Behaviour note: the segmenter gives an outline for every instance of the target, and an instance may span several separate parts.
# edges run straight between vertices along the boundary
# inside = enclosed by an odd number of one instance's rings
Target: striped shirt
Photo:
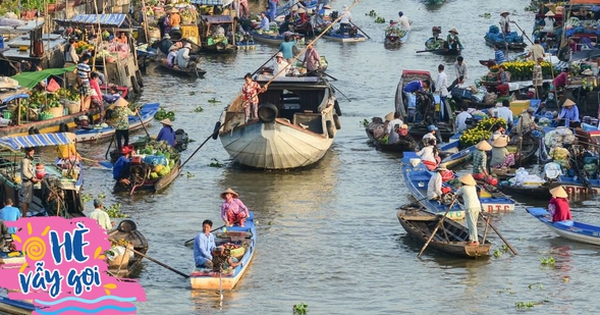
[[[499,49],[495,51],[495,61],[498,65],[501,64],[506,61],[506,59],[504,53]]]
[[[91,71],[91,67],[87,64],[82,62],[78,64],[77,65],[77,75],[79,79],[83,82],[89,81],[89,75]]]

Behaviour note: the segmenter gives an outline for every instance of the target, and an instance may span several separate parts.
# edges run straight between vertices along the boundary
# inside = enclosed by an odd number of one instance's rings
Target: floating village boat
[[[255,252],[256,242],[256,230],[254,222],[254,214],[251,210],[249,217],[246,219],[244,227],[236,226],[222,228],[215,233],[215,242],[217,246],[222,246],[229,247],[231,256],[237,259],[241,264],[232,269],[225,269],[221,272],[215,271],[208,269],[196,270],[190,274],[191,289],[210,290],[232,290],[246,272]],[[235,247],[235,249],[230,248]]]
[[[600,226],[592,225],[570,220],[566,221],[552,222],[552,217],[546,209],[540,208],[527,208],[527,212],[543,223],[551,230],[560,236],[566,239],[589,244],[596,245],[600,245]]]
[[[108,238],[112,243],[116,243],[107,254],[108,272],[115,277],[126,278],[131,276],[141,267],[140,263],[143,258],[143,256],[130,250],[133,249],[137,252],[145,255],[148,249],[148,242],[144,235],[138,229],[134,221],[130,220],[122,220],[115,229],[108,231]]]
[[[201,43],[199,46],[201,51],[209,53],[231,53],[236,51],[237,47],[235,42],[237,26],[232,16],[226,15],[200,15],[198,19],[199,21],[199,26],[198,26]],[[213,35],[218,27],[222,27],[227,36],[221,36],[217,37]]]
[[[73,131],[75,133],[78,144],[82,142],[96,141],[113,137],[115,133],[115,129],[113,126],[103,125],[90,125],[86,128],[78,128]],[[142,118],[141,122],[138,116],[129,116],[129,130],[132,131],[137,130],[144,127],[142,125],[146,126],[151,123],[155,115],[159,109],[159,103],[150,103],[141,107],[139,113]]]
[[[325,33],[322,37],[329,41],[348,43],[365,42],[367,38],[362,34],[359,33],[355,26],[354,28],[349,31],[344,32],[340,32],[340,30],[330,30],[326,35]]]
[[[217,127],[221,127],[219,134],[223,147],[236,162],[250,167],[262,169],[289,169],[307,166],[319,161],[326,153],[330,147],[337,132],[341,127],[339,119],[341,112],[334,95],[334,90],[324,78],[308,77],[280,77],[272,80],[266,92],[259,94],[258,120],[245,122],[241,93],[225,108]],[[273,77],[261,74],[256,77],[257,82],[264,84]]]
[[[385,152],[392,152],[401,153],[407,151],[414,151],[418,147],[419,143],[410,135],[400,136],[398,142],[391,144],[387,142],[388,138],[387,137],[376,139],[374,135],[374,128],[383,128],[382,119],[378,117],[374,117],[372,122],[365,127],[365,131],[369,139],[369,143],[374,146],[379,150]]]
[[[435,235],[429,244],[430,247],[444,253],[456,256],[468,258],[474,258],[488,256],[491,249],[491,244],[487,239],[479,245],[468,245],[469,241],[469,232],[467,228],[451,219],[445,218],[442,224],[436,229],[441,219],[442,215],[436,215],[426,212],[427,210],[423,205],[417,204],[410,204],[400,208],[397,213],[397,217],[401,225],[409,235],[420,243],[425,244],[435,231]]]
[[[265,32],[254,30],[249,32],[249,33],[255,41],[267,44],[276,45],[278,45],[285,41],[285,36],[276,32]],[[303,41],[305,40],[301,39],[296,42],[299,44],[303,43]],[[301,34],[295,33],[292,34],[295,36],[301,36]]]
[[[407,42],[410,35],[410,31],[407,31],[398,27],[388,27],[385,32],[384,42],[384,46],[389,47],[398,47]]]
[[[433,84],[433,80],[429,71],[411,70],[403,70],[401,77],[397,86],[395,97],[395,110],[401,113],[401,119],[410,126],[409,133],[417,139],[421,139],[424,134],[428,132],[427,127],[432,124],[436,125],[443,140],[446,141],[454,134],[454,121],[451,114],[452,110],[448,103],[442,104],[439,96],[426,93],[419,95],[403,92],[403,88],[409,83],[416,80],[428,80]],[[435,105],[440,104],[440,106]]]
[[[197,78],[203,77],[207,71],[200,68],[200,64],[195,64],[195,66],[190,66],[184,69],[176,68],[167,66],[167,58],[163,58],[157,61],[160,68],[177,75],[188,76],[188,77]]]
[[[499,27],[495,25],[491,25],[488,30],[484,37],[485,42],[488,46],[492,47],[496,45],[502,49],[507,48],[510,50],[521,50],[525,49],[527,45],[524,41],[523,36],[519,36],[517,32],[514,31],[507,34],[500,31]]]

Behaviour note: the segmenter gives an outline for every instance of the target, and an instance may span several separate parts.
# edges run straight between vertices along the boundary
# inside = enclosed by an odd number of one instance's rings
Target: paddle
[[[226,119],[225,121],[222,125],[218,122],[212,134],[208,136],[196,150],[179,166],[179,173],[183,167],[208,141],[212,138],[216,140],[216,136],[217,137],[220,130],[229,120],[233,119],[233,115]]]
[[[355,27],[369,39],[370,39],[372,38],[361,29],[361,28],[351,21],[349,21],[351,25],[352,24]]]
[[[523,36],[529,40],[532,45],[535,43],[528,37],[528,36],[524,31],[518,24],[518,23],[515,22],[517,21],[512,21],[519,29],[522,33]],[[563,35],[564,37],[564,33],[563,31]]]
[[[508,44],[506,38],[506,36],[502,27],[502,23],[499,23],[501,27],[501,30],[500,30],[503,36],[504,43],[505,47],[505,60],[508,60]]]
[[[329,85],[336,91],[346,98],[350,103],[351,101],[351,99],[350,99],[342,92],[336,87],[332,84]]]
[[[140,252],[132,248],[127,248],[127,250],[130,250],[136,254],[137,254],[151,261],[156,263],[161,266],[178,274],[186,278],[187,278],[191,277],[189,275],[182,272],[159,261]],[[115,242],[117,242],[111,239],[109,239],[110,241]]]
[[[436,234],[437,230],[442,226],[447,214],[452,208],[454,204],[457,200],[459,198],[455,197],[454,198],[452,202],[436,226],[431,235],[420,251],[417,257],[420,258],[425,250],[428,246]]]
[[[113,135],[113,137],[111,137],[111,141],[110,141],[109,145],[105,154],[105,158],[107,159],[108,157],[109,151],[110,153],[110,148],[111,148],[114,141],[116,137],[116,135]]]
[[[152,138],[151,137],[145,125],[142,117],[139,111],[139,108],[136,113],[137,116],[140,120],[141,125],[143,128],[145,132],[148,137],[148,138]]]
[[[102,166],[106,168],[111,168],[114,166],[108,161],[99,161],[83,157],[80,157],[82,160],[92,162],[97,163]]]
[[[487,223],[501,239],[507,246],[511,252],[515,255],[518,255],[517,251],[512,247],[500,233],[495,227],[495,226],[490,223],[488,219]],[[480,217],[481,215],[485,220],[485,217],[483,217],[483,213],[480,213]]]
[[[339,80],[335,77],[334,77],[323,71],[321,73],[332,79],[336,81],[337,81]]]

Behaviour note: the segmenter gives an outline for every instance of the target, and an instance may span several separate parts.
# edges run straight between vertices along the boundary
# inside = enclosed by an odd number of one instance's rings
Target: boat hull
[[[199,77],[203,77],[206,72],[205,70],[201,69],[196,66],[196,68],[188,68],[183,70],[181,69],[175,69],[166,65],[166,59],[162,59],[158,61],[158,63],[160,68],[165,70],[171,73],[190,77],[194,78]]]
[[[520,51],[524,50],[527,46],[527,44],[523,42],[513,42],[505,44],[504,42],[497,42],[487,37],[484,37],[485,42],[488,46],[493,47],[497,44],[501,49],[505,47],[506,47],[510,50]]]
[[[401,137],[397,143],[391,144],[385,144],[375,138],[371,129],[365,128],[365,131],[369,139],[369,143],[376,147],[379,151],[387,152],[402,153],[406,151],[413,151],[417,148],[418,144],[413,138],[409,136],[405,137]]]
[[[74,131],[78,143],[85,142],[96,141],[104,139],[111,138],[115,133],[115,128],[111,126],[95,129],[78,129]],[[155,115],[158,111],[159,107],[159,103],[145,104],[140,111],[140,114],[142,117],[143,124],[146,126],[151,123]],[[142,124],[137,116],[129,117],[130,126],[129,130],[133,131],[143,128]]]
[[[550,214],[545,209],[539,208],[528,208],[527,211],[529,213],[547,226],[551,230],[560,236],[566,239],[578,242],[600,246],[600,227],[575,221],[568,221],[552,222]]]
[[[357,36],[341,35],[335,35],[327,34],[322,37],[329,41],[341,42],[346,43],[351,43],[364,42],[366,41],[366,37],[360,34],[355,35]]]
[[[178,176],[180,172],[180,168],[181,160],[178,160],[177,162],[168,174],[164,176],[157,179],[152,179],[148,178],[140,185],[135,187],[135,189],[130,185],[125,185],[116,181],[113,190],[114,193],[124,192],[126,191],[132,193],[139,191],[148,191],[154,193],[158,192],[165,188],[175,180]]]

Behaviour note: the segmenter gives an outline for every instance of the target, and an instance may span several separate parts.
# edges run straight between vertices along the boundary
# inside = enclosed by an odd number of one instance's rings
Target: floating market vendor
[[[459,34],[456,28],[452,28],[447,36],[446,45],[447,43],[447,48],[450,50],[461,50],[464,48],[458,36]]]
[[[413,93],[419,91],[428,91],[432,83],[428,80],[415,80],[410,82],[403,87],[403,92],[408,93]]]
[[[120,152],[122,154],[113,166],[113,178],[119,182],[129,186],[130,183],[129,179],[130,175],[130,171],[131,159],[133,152],[133,147],[128,145],[123,147]]]
[[[243,227],[245,221],[249,216],[249,210],[239,198],[238,194],[230,188],[228,188],[219,195],[224,200],[221,206],[221,216],[227,226],[231,226],[235,225]]]
[[[504,11],[500,13],[500,15],[501,17],[499,22],[501,30],[506,34],[510,33],[511,31],[510,27],[510,23],[516,23],[509,18],[510,12],[508,11]]]
[[[172,121],[168,118],[166,118],[160,121],[160,122],[163,126],[159,132],[156,138],[156,141],[165,141],[174,148],[176,145],[176,136],[174,131],[172,127],[173,125]]]
[[[404,11],[399,11],[398,14],[399,18],[398,22],[404,30],[409,31],[411,30],[411,27],[410,22],[408,18],[403,12]]]
[[[464,185],[456,191],[456,196],[462,196],[465,209],[466,221],[469,232],[469,241],[468,245],[479,246],[477,224],[478,219],[481,209],[481,203],[480,203],[476,188],[477,183],[471,174],[465,174],[458,179]]]
[[[195,267],[201,269],[206,269],[213,268],[213,264],[212,261],[213,257],[212,252],[216,247],[214,235],[210,232],[214,223],[210,220],[204,220],[202,224],[202,231],[195,237],[193,246],[194,250],[194,255]]]
[[[26,217],[27,212],[30,205],[33,199],[33,185],[40,181],[35,175],[34,169],[35,169],[33,161],[34,149],[33,147],[26,147],[25,150],[25,155],[21,162],[21,188],[19,192],[19,200],[21,203],[21,208],[22,216]]]
[[[572,217],[569,204],[568,195],[562,186],[559,186],[550,190],[552,197],[549,202],[548,210],[552,216],[552,222],[557,222],[561,221],[572,220]]]
[[[579,110],[575,102],[567,98],[562,105],[562,109],[560,113],[556,118],[556,121],[564,120],[564,125],[568,127],[576,128],[581,126],[579,115]]]
[[[438,127],[434,125],[429,125],[428,127],[428,131],[422,138],[422,142],[425,146],[430,140],[434,140],[436,143],[441,143],[440,139],[437,138],[439,138],[439,134],[437,133],[438,129]]]
[[[472,154],[472,159],[473,167],[472,171],[473,175],[473,178],[481,180],[485,180],[488,175],[487,164],[487,155],[486,151],[492,150],[492,146],[485,140],[480,141],[475,147],[475,149]]]
[[[428,183],[427,196],[428,200],[436,200],[441,199],[444,194],[444,191],[442,187],[443,179],[443,173],[449,170],[444,165],[440,165],[435,169],[436,173],[432,174],[432,175]]]
[[[495,168],[510,167],[515,164],[515,156],[507,150],[507,146],[509,141],[508,136],[498,136],[492,143],[490,167]]]
[[[423,163],[427,168],[427,169],[431,171],[435,169],[439,164],[441,160],[439,156],[439,152],[435,144],[435,140],[430,139],[426,146],[416,153],[421,159]]]

